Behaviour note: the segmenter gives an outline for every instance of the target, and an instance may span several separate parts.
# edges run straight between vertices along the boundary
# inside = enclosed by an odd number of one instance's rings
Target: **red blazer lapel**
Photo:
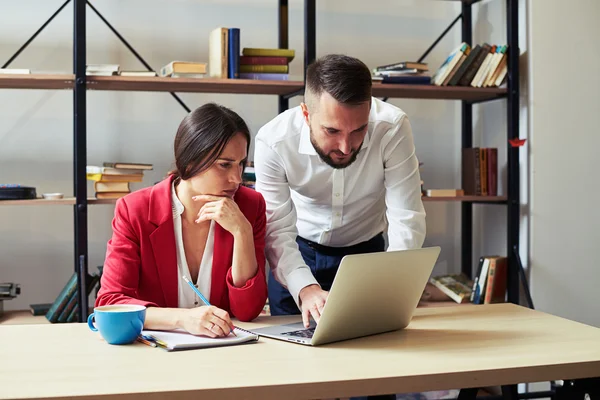
[[[177,258],[174,229],[172,205],[171,204],[171,188],[172,178],[166,179],[154,186],[151,193],[149,207],[149,221],[156,225],[156,229],[150,234],[150,240],[157,270],[165,301],[166,307],[178,308]]]
[[[210,300],[211,304],[229,304],[229,299],[222,298],[227,294],[226,290],[226,279],[227,273],[232,264],[233,242],[233,236],[216,222],[215,227],[214,236],[213,263],[211,277],[211,289]]]

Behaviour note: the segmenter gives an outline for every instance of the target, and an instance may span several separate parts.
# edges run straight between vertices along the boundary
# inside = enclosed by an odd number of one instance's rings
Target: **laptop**
[[[349,255],[343,257],[331,288],[318,325],[313,321],[307,330],[301,322],[255,329],[252,331],[260,336],[296,343],[315,346],[350,339],[402,329],[409,324],[440,253],[440,246],[417,249]]]

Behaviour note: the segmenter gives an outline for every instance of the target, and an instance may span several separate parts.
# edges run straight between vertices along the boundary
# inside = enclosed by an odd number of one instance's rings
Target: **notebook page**
[[[141,335],[149,335],[167,344],[167,349],[170,350],[214,347],[241,344],[246,342],[259,340],[257,335],[246,331],[235,329],[236,336],[231,334],[222,338],[209,338],[209,337],[193,335],[183,330],[178,329],[173,331],[143,330]]]

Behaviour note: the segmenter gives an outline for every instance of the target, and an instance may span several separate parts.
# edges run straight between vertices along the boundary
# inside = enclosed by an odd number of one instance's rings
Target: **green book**
[[[49,322],[53,323],[57,322],[61,312],[64,309],[73,293],[76,291],[77,285],[77,274],[73,273],[71,277],[67,282],[59,294],[46,314],[46,318]]]

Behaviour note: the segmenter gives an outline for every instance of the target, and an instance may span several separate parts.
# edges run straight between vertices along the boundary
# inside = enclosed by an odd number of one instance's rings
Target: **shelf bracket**
[[[90,2],[89,0],[86,0],[86,3],[94,12],[107,26],[127,48],[144,66],[148,71],[156,72],[144,59],[127,41],[110,23]],[[184,103],[178,95],[172,92],[169,92],[174,99],[185,109],[188,113],[191,112],[190,108]]]

